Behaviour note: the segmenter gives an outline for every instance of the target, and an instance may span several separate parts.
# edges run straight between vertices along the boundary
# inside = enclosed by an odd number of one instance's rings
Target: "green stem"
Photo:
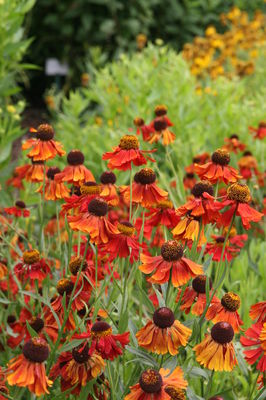
[[[132,192],[133,176],[133,166],[131,161],[130,176],[130,208],[129,219],[131,223],[132,221]]]

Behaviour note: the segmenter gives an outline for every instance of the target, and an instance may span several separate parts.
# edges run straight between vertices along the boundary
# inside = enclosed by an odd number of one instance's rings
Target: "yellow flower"
[[[16,111],[16,109],[13,105],[9,105],[7,106],[7,110],[9,113],[13,113],[13,115]]]

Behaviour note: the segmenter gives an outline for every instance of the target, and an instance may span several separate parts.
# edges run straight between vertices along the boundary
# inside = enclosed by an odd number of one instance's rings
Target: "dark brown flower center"
[[[19,200],[15,202],[15,205],[17,208],[24,209],[26,208],[26,205],[23,201]]]
[[[145,122],[144,122],[143,118],[137,117],[136,117],[133,122],[134,122],[134,125],[138,127],[139,127],[143,126]]]
[[[59,280],[57,284],[57,289],[58,293],[62,296],[63,296],[65,292],[67,295],[71,293],[73,289],[74,285],[72,281],[70,279],[66,278],[63,278]]]
[[[70,271],[72,275],[77,275],[77,274],[81,267],[82,265],[82,270],[85,270],[87,267],[87,262],[84,258],[84,261],[82,256],[77,256],[70,261],[69,266]]]
[[[133,135],[124,135],[120,140],[119,147],[124,150],[128,150],[135,149],[135,150],[139,148],[139,142],[137,137]]]
[[[161,307],[154,312],[153,316],[153,320],[154,324],[160,328],[164,329],[172,326],[175,320],[174,314],[171,309],[170,309],[166,307]]]
[[[47,174],[46,174],[49,179],[54,180],[55,175],[59,173],[60,173],[60,169],[57,167],[50,167],[47,172]]]
[[[197,156],[195,156],[194,158],[193,156],[193,161],[192,159],[193,163],[197,163],[197,164],[201,162],[201,158]]]
[[[206,285],[207,277],[204,275],[198,275],[198,276],[194,278],[192,282],[192,286],[195,292],[199,293],[200,294],[205,294],[206,292]],[[212,286],[212,281],[209,277],[209,287],[211,290]]]
[[[31,161],[32,165],[44,165],[44,162],[39,160],[36,161],[32,160]]]
[[[139,382],[139,384],[142,390],[146,393],[158,393],[161,389],[163,382],[162,378],[158,371],[152,369],[148,369],[142,373]]]
[[[42,362],[46,361],[49,355],[49,348],[47,344],[43,339],[35,337],[26,342],[23,347],[22,350],[24,357],[30,361],[38,363],[42,363]]]
[[[99,217],[104,216],[107,214],[108,210],[108,203],[101,199],[96,198],[91,200],[88,206],[88,212],[94,215]]]
[[[162,117],[157,117],[156,119],[155,117],[154,123],[153,123],[155,131],[160,132],[166,129],[167,127],[167,121]]]
[[[230,139],[239,139],[239,136],[236,134],[232,134],[230,137]]]
[[[84,344],[81,344],[73,349],[72,352],[73,359],[78,363],[81,364],[86,363],[89,359],[90,358],[89,353],[89,347],[87,343],[84,347]]]
[[[103,172],[100,178],[101,183],[104,184],[115,184],[116,180],[116,175],[111,171],[106,171],[104,172]]]
[[[164,105],[157,105],[154,110],[156,116],[162,116],[167,114],[167,107]]]
[[[54,135],[54,131],[51,125],[47,124],[42,124],[38,126],[36,134],[36,137],[42,141],[48,141],[53,139]]]
[[[161,254],[164,260],[170,262],[179,260],[183,255],[183,246],[175,240],[171,240],[164,243],[161,248]]]
[[[130,222],[126,221],[120,221],[122,222],[118,223],[117,227],[119,231],[120,232],[127,236],[133,236],[134,232],[135,232],[135,228],[134,227]]]
[[[211,158],[213,163],[223,166],[225,166],[229,164],[230,160],[230,153],[223,149],[218,149],[213,153]]]
[[[107,322],[103,321],[96,321],[93,325],[91,329],[91,333],[92,337],[99,338],[106,336],[108,336],[112,334],[112,329],[110,325]]]
[[[134,177],[134,181],[143,185],[152,184],[154,183],[156,179],[156,175],[152,169],[148,168],[145,168],[136,173]]]
[[[214,341],[220,344],[225,344],[231,342],[234,336],[234,331],[231,325],[232,324],[230,324],[226,322],[218,322],[212,327],[211,332],[211,336]]]
[[[169,395],[171,400],[184,400],[186,399],[185,392],[183,390],[171,385],[167,385],[164,389],[165,392]]]
[[[40,254],[38,250],[28,250],[23,253],[23,260],[25,264],[31,265],[39,261],[40,261]]]
[[[202,197],[203,193],[206,192],[210,195],[213,196],[213,192],[214,193],[212,185],[206,181],[203,181],[196,183],[192,189],[191,192],[195,197]]]
[[[16,317],[13,315],[9,315],[7,318],[7,323],[10,324],[14,323],[16,321]]]
[[[248,156],[252,156],[252,152],[250,151],[245,151],[243,154],[244,157]]]
[[[232,292],[228,292],[222,297],[221,302],[222,306],[227,310],[231,312],[234,312],[238,310],[240,306],[240,297],[236,294]]]
[[[185,178],[190,179],[194,179],[195,176],[194,173],[186,173],[185,176]]]
[[[81,184],[80,191],[83,196],[84,195],[96,195],[100,194],[101,190],[101,187],[96,182],[90,181],[91,182],[87,182],[82,185]]]
[[[31,317],[33,318],[29,321],[29,325],[38,333],[44,328],[44,322],[41,318],[37,317]]]
[[[234,183],[228,187],[227,192],[228,199],[242,203],[246,203],[250,202],[251,198],[249,187],[246,185],[238,183]]]
[[[82,165],[84,162],[84,156],[82,152],[78,150],[75,149],[75,150],[70,151],[67,156],[67,160],[68,164],[74,166],[78,165]]]
[[[259,123],[259,128],[266,128],[266,122],[263,122],[263,121]]]
[[[225,239],[226,238],[222,236],[218,236],[215,240],[215,241],[217,244],[224,243]]]

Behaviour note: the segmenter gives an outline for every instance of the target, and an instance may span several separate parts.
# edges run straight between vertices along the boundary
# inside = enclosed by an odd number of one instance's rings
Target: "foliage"
[[[239,5],[244,9],[251,13],[258,8],[263,8],[264,4],[263,0],[248,2],[229,0],[225,1],[221,0],[194,0],[168,1],[152,0],[144,1],[140,0],[127,2],[120,0],[67,0],[63,1],[45,0],[38,0],[28,21],[30,29],[29,34],[35,38],[31,52],[26,59],[43,67],[46,59],[50,57],[56,57],[60,60],[68,62],[71,70],[68,80],[77,85],[84,67],[84,60],[88,59],[92,62],[90,51],[91,47],[99,46],[108,57],[117,57],[121,52],[136,49],[136,36],[142,32],[152,41],[159,37],[177,49],[181,49],[184,43],[191,41],[195,35],[203,35],[205,29],[210,23],[219,26],[219,16],[221,12],[226,12],[234,5]],[[40,74],[35,76],[34,84],[39,87],[43,84],[38,78]]]
[[[250,124],[254,126],[265,116],[265,88],[263,84],[265,73],[265,66],[263,60],[263,52],[256,65],[256,73],[241,80],[235,76],[231,81],[223,77],[210,82],[210,86],[200,92],[196,91],[197,85],[194,77],[190,74],[188,65],[175,51],[165,47],[150,45],[145,51],[131,56],[122,55],[119,61],[108,64],[103,69],[95,70],[91,78],[88,88],[82,88],[71,92],[68,98],[64,98],[62,104],[62,113],[59,108],[53,111],[57,119],[56,130],[58,137],[63,140],[68,151],[74,148],[82,148],[85,154],[88,165],[99,174],[102,169],[101,153],[109,148],[118,144],[120,135],[127,132],[130,127],[134,130],[133,119],[137,116],[143,117],[146,122],[150,121],[153,115],[153,109],[156,104],[167,104],[169,116],[174,124],[174,128],[177,138],[172,150],[174,161],[181,169],[191,162],[191,155],[199,152],[206,148],[217,148],[226,136],[237,132],[244,141],[251,147],[253,140],[247,128]],[[261,162],[263,158],[258,145],[253,151]],[[165,169],[163,155],[162,156],[162,168]]]
[[[0,164],[8,161],[10,154],[13,141],[22,134],[20,127],[20,118],[19,114],[23,111],[24,105],[22,101],[16,102],[15,96],[20,90],[18,83],[24,77],[25,79],[24,71],[34,66],[22,63],[21,61],[31,42],[31,39],[24,39],[24,31],[23,24],[25,16],[34,5],[35,0],[11,0],[0,2],[1,25],[0,26],[0,145],[1,149]]]

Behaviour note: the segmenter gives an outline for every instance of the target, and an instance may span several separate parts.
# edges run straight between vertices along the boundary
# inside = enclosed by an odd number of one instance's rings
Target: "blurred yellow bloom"
[[[13,105],[9,105],[7,106],[7,110],[9,113],[13,113],[13,115],[16,111],[16,109]]]

